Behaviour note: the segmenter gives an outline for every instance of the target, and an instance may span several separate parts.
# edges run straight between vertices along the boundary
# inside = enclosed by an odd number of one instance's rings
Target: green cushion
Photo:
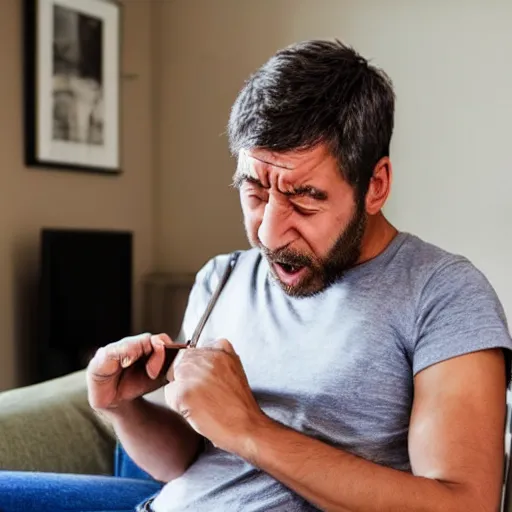
[[[0,469],[79,473],[86,474],[112,474],[115,437],[110,427],[92,411],[87,402],[87,393],[84,370],[63,377],[39,384],[0,393]]]

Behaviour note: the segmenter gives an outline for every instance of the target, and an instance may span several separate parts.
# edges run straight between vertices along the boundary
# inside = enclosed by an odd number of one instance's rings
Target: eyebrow
[[[310,185],[304,185],[300,186],[295,186],[292,191],[280,192],[288,197],[299,196],[307,196],[319,201],[326,201],[328,198],[328,193]],[[235,173],[233,180],[233,187],[238,188],[245,182],[248,182],[262,188],[268,189],[270,187],[265,187],[259,179],[244,173]]]
[[[319,201],[324,201],[328,199],[328,194],[324,191],[318,189],[314,187],[308,185],[299,186],[293,187],[293,191],[289,192],[284,192],[285,195],[290,196],[308,196]]]
[[[262,188],[265,188],[259,179],[245,173],[240,173],[242,172],[236,171],[232,179],[233,179],[232,187],[239,189],[244,182],[248,182],[258,186]]]

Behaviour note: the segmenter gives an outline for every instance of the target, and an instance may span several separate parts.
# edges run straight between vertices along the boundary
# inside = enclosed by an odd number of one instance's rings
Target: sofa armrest
[[[115,438],[113,431],[88,405],[85,372],[80,371],[66,376],[39,384],[0,393],[0,469],[91,474],[113,474]]]

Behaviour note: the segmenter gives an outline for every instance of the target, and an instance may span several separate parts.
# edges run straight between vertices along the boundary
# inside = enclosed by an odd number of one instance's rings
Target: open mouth
[[[304,267],[302,266],[291,265],[286,263],[276,262],[276,265],[280,267],[285,273],[292,275],[297,273]]]
[[[304,277],[307,271],[308,270],[306,266],[296,265],[280,262],[273,262],[274,271],[278,279],[285,285],[289,287],[294,287],[298,285]]]

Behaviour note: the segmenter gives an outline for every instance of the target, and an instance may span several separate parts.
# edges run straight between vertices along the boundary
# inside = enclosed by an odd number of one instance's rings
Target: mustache
[[[260,244],[260,249],[269,262],[274,263],[279,263],[297,267],[313,267],[315,266],[312,258],[302,253],[284,248],[277,250],[271,250]]]

